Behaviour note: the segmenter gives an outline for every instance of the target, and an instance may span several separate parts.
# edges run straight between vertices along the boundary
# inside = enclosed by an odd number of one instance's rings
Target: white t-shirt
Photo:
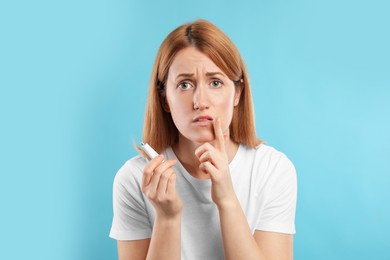
[[[297,192],[297,185],[295,168],[289,159],[282,153],[269,146],[263,144],[255,149],[240,144],[235,156],[229,165],[232,180],[235,191],[247,220],[252,233],[258,230],[291,234],[295,234],[295,215]],[[170,146],[164,152],[165,158],[178,161],[174,167],[177,177],[176,189],[183,203],[183,210],[181,230],[181,252],[183,260],[198,259],[223,259],[223,252],[219,216],[217,208],[211,198],[211,180],[202,180],[192,177],[179,162]],[[116,175],[113,188],[113,206],[114,214],[110,237],[119,240],[137,240],[151,237],[155,214],[154,208],[141,191],[143,169],[148,162],[143,156],[136,156],[125,163]]]

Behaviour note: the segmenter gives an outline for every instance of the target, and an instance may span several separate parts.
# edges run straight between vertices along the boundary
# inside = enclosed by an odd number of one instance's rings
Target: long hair
[[[174,145],[178,140],[178,131],[172,119],[171,114],[163,109],[162,103],[165,99],[166,89],[166,83],[169,69],[177,53],[181,50],[188,47],[193,47],[205,54],[234,82],[236,87],[242,88],[239,104],[234,108],[232,120],[230,127],[230,138],[237,143],[241,143],[253,148],[259,145],[262,141],[256,137],[254,114],[250,84],[246,67],[241,56],[236,47],[226,34],[213,24],[205,20],[196,20],[196,21],[179,26],[168,35],[162,43],[159,49],[155,59],[151,76],[149,94],[146,106],[143,134],[143,141],[148,143],[159,153],[168,147]]]

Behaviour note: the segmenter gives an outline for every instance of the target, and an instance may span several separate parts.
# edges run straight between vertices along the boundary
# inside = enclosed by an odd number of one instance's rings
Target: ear
[[[166,97],[160,95],[160,102],[165,112],[166,112],[170,113],[170,109],[168,103],[166,99]]]
[[[235,93],[234,102],[234,106],[237,106],[239,104],[240,98],[242,92],[243,86],[242,82],[241,84],[235,87]]]

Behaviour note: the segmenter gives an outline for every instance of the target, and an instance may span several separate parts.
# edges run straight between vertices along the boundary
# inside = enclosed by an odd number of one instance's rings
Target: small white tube
[[[144,152],[148,155],[150,159],[152,159],[159,155],[149,144],[145,143],[141,143],[141,147]]]

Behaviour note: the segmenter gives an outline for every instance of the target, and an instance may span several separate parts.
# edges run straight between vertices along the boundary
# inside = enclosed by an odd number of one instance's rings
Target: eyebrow
[[[194,74],[192,73],[182,73],[178,75],[177,75],[176,79],[181,78],[179,77],[190,78],[194,76]]]
[[[176,79],[182,77],[190,78],[194,76],[194,74],[192,73],[182,73],[178,75],[177,75]],[[226,77],[223,73],[219,72],[207,72],[206,75],[208,77],[217,76],[215,75],[220,75]]]
[[[209,72],[205,74],[207,75],[206,76],[210,77],[211,76],[220,75],[224,77],[225,77],[227,76],[220,72]]]

